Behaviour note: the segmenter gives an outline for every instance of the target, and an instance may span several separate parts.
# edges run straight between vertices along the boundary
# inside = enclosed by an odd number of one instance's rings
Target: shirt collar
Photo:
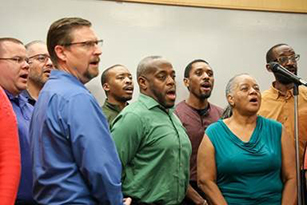
[[[184,103],[193,110],[199,112],[206,110],[204,114],[205,115],[208,113],[211,108],[211,106],[210,102],[208,102],[208,106],[206,108],[202,109],[197,109],[189,105],[186,101],[185,99],[184,102]]]
[[[159,107],[161,109],[166,112],[166,109],[157,102],[156,100],[149,96],[145,95],[141,93],[140,92],[139,101],[141,101],[149,110],[155,107]],[[174,110],[174,107],[168,109],[171,114]]]
[[[292,89],[288,90],[287,90],[286,94],[281,93],[279,90],[274,87],[275,83],[274,81],[271,86],[273,98],[276,99],[280,98],[280,97],[284,98],[289,99],[293,97],[293,91]]]
[[[106,100],[108,99],[106,99],[104,104],[109,108],[115,111],[120,112],[121,111],[119,106],[111,103]]]
[[[66,78],[71,81],[72,81],[77,84],[85,88],[86,88],[84,84],[79,81],[76,77],[69,73],[61,70],[56,69],[52,69],[49,79],[56,79],[60,77],[61,76],[65,77]]]
[[[25,90],[21,92],[21,95],[25,97],[26,99],[27,97],[28,103],[29,103],[34,106],[34,105],[36,102],[37,101],[33,98],[32,97],[28,91],[29,90]]]
[[[18,104],[20,108],[21,107],[25,106],[27,102],[27,98],[26,98],[23,96],[19,94],[20,95],[15,96],[9,92],[5,90],[6,93],[10,101],[12,101]]]

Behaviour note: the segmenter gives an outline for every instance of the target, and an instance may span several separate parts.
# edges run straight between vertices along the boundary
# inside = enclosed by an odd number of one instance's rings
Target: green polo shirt
[[[107,99],[106,99],[102,107],[102,110],[104,114],[107,119],[108,123],[111,124],[112,122],[120,112],[121,111],[119,107],[119,106],[112,104],[107,101]]]
[[[173,113],[173,109],[166,111],[152,98],[141,93],[138,101],[131,104],[120,113],[111,126],[111,130],[122,164],[123,169],[122,174],[122,189],[125,196],[129,196],[144,203],[157,203],[165,205],[173,204],[180,204],[185,196],[189,179],[189,163],[191,151],[191,146],[190,141],[180,121]]]

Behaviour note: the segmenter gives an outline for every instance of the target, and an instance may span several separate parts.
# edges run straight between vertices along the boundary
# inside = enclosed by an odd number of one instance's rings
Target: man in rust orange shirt
[[[290,135],[294,140],[294,100],[293,89],[294,85],[291,80],[278,73],[274,73],[275,79],[270,89],[266,90],[262,93],[262,100],[261,107],[258,113],[263,116],[269,118],[274,119],[282,123]],[[270,62],[276,62],[291,72],[296,75],[298,70],[297,62],[299,59],[300,55],[295,53],[292,47],[286,44],[278,44],[269,49],[266,55],[266,60],[267,64],[266,67],[269,72],[271,72],[271,69],[269,65]],[[307,140],[307,87],[299,86],[298,104],[299,126],[299,143],[300,165],[304,164],[303,163],[303,158],[304,146]]]

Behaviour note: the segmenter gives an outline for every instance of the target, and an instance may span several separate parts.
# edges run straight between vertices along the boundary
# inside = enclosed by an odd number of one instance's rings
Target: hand
[[[123,200],[124,205],[130,205],[132,201],[133,200],[129,197],[125,198]]]

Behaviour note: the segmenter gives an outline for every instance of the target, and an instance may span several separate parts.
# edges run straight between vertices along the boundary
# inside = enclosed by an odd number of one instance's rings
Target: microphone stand
[[[273,72],[279,73],[290,80],[291,80],[294,85],[293,89],[294,101],[294,133],[295,143],[296,163],[296,171],[297,177],[296,175],[297,181],[297,189],[298,197],[297,195],[298,201],[297,205],[303,205],[302,203],[304,198],[305,198],[302,193],[301,180],[300,160],[299,155],[299,133],[298,135],[299,128],[298,123],[299,125],[298,116],[298,103],[299,85],[302,85],[307,86],[307,82],[298,77],[294,74],[293,74],[285,68],[278,63],[274,62],[272,62],[269,64]]]
[[[294,100],[294,127],[295,145],[296,161],[296,165],[297,183],[297,188],[298,196],[297,194],[298,205],[303,205],[302,202],[302,196],[301,179],[300,160],[299,157],[299,137],[298,130],[299,132],[298,125],[299,124],[298,117],[298,100],[299,88],[298,90],[299,85],[295,83],[294,84],[293,90]]]

